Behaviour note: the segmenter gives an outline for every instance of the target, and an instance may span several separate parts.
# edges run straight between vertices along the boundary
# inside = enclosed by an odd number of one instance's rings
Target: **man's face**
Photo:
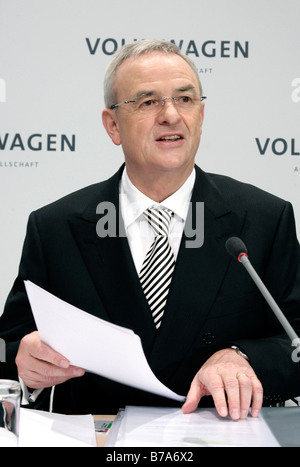
[[[134,99],[140,95],[148,95],[147,100],[151,100],[153,96],[168,97],[175,97],[181,95],[191,96],[196,102],[189,111],[181,111],[177,105],[171,100],[166,100],[164,106],[159,106],[157,112],[151,113],[140,111],[137,104],[122,104],[115,111],[111,110],[106,113],[111,124],[107,126],[107,119],[103,118],[104,124],[114,143],[122,145],[128,173],[137,174],[157,174],[162,171],[172,172],[176,171],[191,172],[200,140],[202,129],[204,105],[200,101],[200,93],[198,81],[192,69],[182,58],[174,54],[168,56],[158,52],[128,59],[121,64],[116,72],[115,87],[117,94],[117,103]]]

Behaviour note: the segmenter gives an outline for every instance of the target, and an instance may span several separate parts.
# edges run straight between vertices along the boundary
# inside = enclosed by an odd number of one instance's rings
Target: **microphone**
[[[245,268],[255,283],[269,305],[291,340],[294,345],[294,342],[299,342],[299,339],[296,333],[275,301],[262,281],[251,264],[248,258],[247,248],[239,237],[231,237],[225,242],[225,247],[228,253],[240,262]]]

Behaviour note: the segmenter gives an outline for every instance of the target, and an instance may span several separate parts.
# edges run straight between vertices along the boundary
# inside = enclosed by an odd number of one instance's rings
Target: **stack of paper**
[[[256,418],[250,417],[236,421],[229,418],[223,418],[219,416],[214,408],[208,409],[199,409],[191,414],[183,414],[180,409],[172,408],[138,407],[129,406],[120,415],[108,441],[106,446],[125,447],[248,447],[279,447],[279,444],[261,415]]]
[[[20,418],[20,424],[19,447],[96,447],[96,438],[95,433],[94,420],[91,415],[77,416],[70,416],[45,412],[41,411],[25,409],[21,409]]]

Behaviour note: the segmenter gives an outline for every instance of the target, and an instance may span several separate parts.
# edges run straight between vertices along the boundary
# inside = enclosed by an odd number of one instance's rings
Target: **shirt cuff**
[[[21,405],[29,405],[30,403],[34,403],[42,392],[43,391],[43,387],[42,389],[37,389],[32,391],[31,392],[20,377],[19,380],[21,386],[22,392],[22,396]]]

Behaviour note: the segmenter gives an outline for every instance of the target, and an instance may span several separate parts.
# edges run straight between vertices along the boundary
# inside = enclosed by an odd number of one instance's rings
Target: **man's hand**
[[[182,408],[184,413],[190,413],[196,410],[200,400],[203,396],[212,395],[216,409],[220,416],[224,417],[228,415],[228,411],[232,419],[245,418],[248,414],[252,400],[251,416],[257,416],[262,406],[263,398],[263,389],[261,384],[249,363],[232,349],[224,349],[212,355],[201,368],[195,377],[192,383],[185,403]]]
[[[20,344],[18,353],[16,357],[16,364],[18,368],[18,374],[27,387],[34,389],[38,389],[50,387],[60,384],[72,378],[84,375],[85,371],[82,369],[77,367],[71,366],[69,361],[64,357],[56,352],[47,345],[41,341],[38,332],[34,332],[24,337]]]

